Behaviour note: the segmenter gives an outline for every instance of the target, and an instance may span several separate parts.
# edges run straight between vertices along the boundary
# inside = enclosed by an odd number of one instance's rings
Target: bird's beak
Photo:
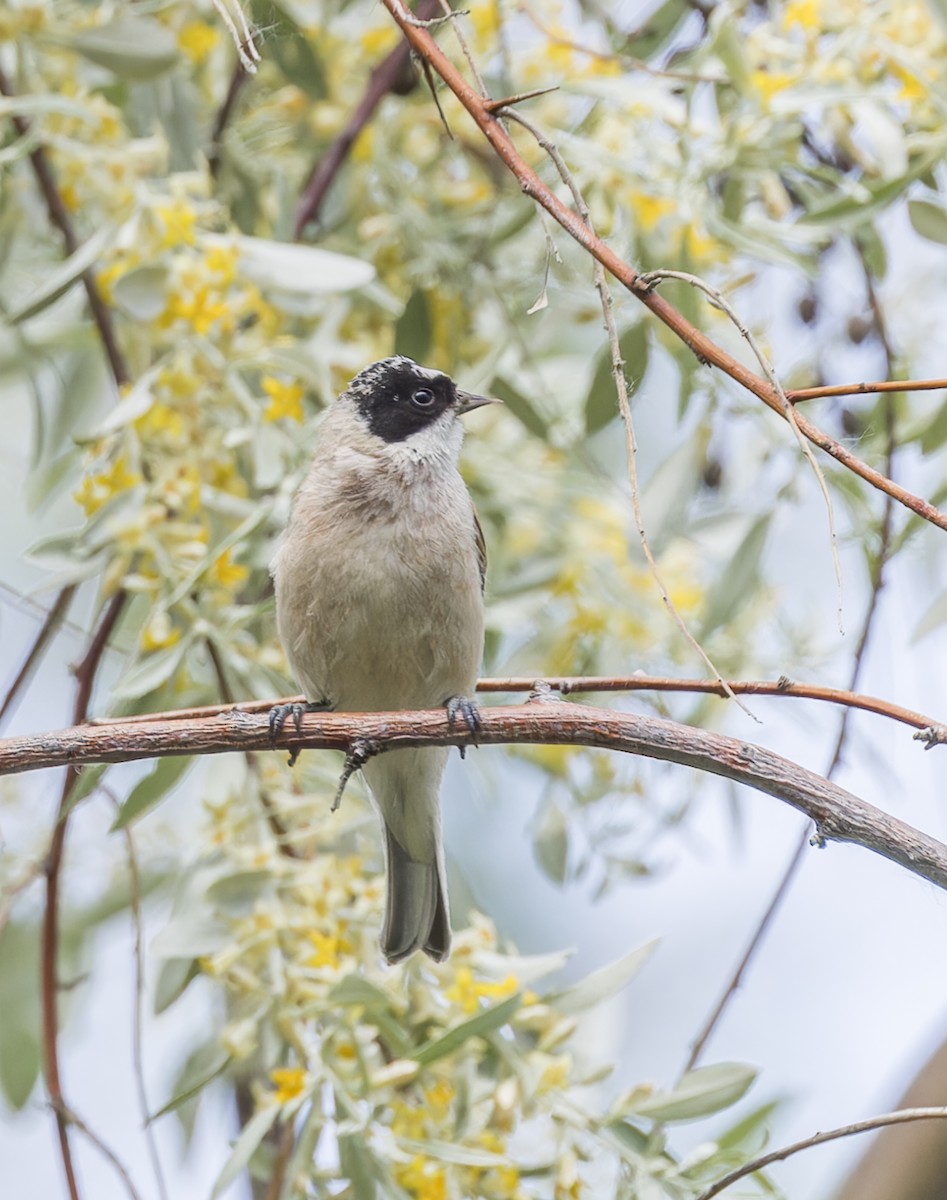
[[[498,397],[486,397],[457,389],[456,393],[457,399],[457,415],[464,415],[482,406],[503,403]]]

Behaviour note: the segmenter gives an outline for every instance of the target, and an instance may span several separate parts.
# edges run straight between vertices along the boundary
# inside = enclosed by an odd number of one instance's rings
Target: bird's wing
[[[483,532],[476,509],[472,505],[472,511],[474,526],[474,532],[481,586],[482,593],[485,588],[487,565],[487,552],[485,540]]]

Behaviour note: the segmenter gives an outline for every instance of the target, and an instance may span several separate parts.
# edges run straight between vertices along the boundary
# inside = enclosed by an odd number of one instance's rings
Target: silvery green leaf
[[[153,1011],[158,1015],[165,1011],[184,991],[199,973],[199,968],[193,958],[169,958],[160,964],[154,991]]]
[[[427,1140],[399,1137],[395,1139],[398,1146],[411,1155],[425,1155],[439,1161],[456,1165],[484,1168],[508,1166],[510,1162],[509,1156],[467,1146],[432,1139]]]
[[[273,876],[271,871],[266,869],[247,869],[223,876],[209,887],[206,894],[208,899],[216,909],[229,917],[237,917],[249,915],[262,894],[272,888]]]
[[[128,315],[139,321],[152,321],[162,314],[167,304],[166,290],[168,275],[166,266],[151,264],[138,267],[121,276],[112,284],[111,293],[115,304]]]
[[[191,756],[168,756],[158,760],[152,770],[136,784],[122,805],[111,826],[111,831],[120,830],[152,808],[176,785],[193,761]]]
[[[114,407],[87,440],[96,440],[105,437],[130,424],[149,411],[154,401],[152,386],[162,369],[161,365],[156,365],[141,375],[128,392]]]
[[[186,635],[173,645],[150,652],[133,664],[121,677],[112,691],[113,700],[122,700],[135,699],[155,691],[163,684],[168,681],[180,665],[190,644],[190,638]]]
[[[38,992],[40,939],[37,925],[10,919],[0,934],[0,1033],[0,1089],[11,1107],[19,1110],[29,1101],[39,1070],[39,996]]]
[[[431,1040],[414,1052],[412,1057],[424,1067],[447,1056],[474,1037],[481,1037],[507,1024],[522,1003],[522,996],[516,994],[501,1002],[456,1025],[440,1036]]]
[[[188,1056],[183,1068],[175,1081],[172,1098],[149,1116],[149,1124],[196,1097],[205,1087],[224,1072],[231,1062],[230,1055],[214,1040],[200,1046]]]
[[[211,1194],[211,1200],[215,1200],[240,1174],[274,1123],[280,1111],[279,1106],[275,1104],[270,1104],[254,1115],[243,1129],[234,1145],[230,1156],[214,1185]]]
[[[947,211],[942,205],[921,199],[913,199],[908,201],[908,212],[911,224],[917,233],[928,240],[940,243],[947,243]]]
[[[658,945],[658,941],[654,940],[638,948],[614,962],[592,972],[577,984],[563,991],[550,993],[544,998],[562,1014],[576,1014],[592,1007],[622,990],[644,966]]]
[[[72,47],[89,60],[109,70],[119,77],[138,83],[153,79],[169,70],[178,61],[179,51],[174,32],[152,18],[122,15],[110,23],[82,32],[72,40]]]
[[[728,565],[721,572],[705,599],[704,612],[699,638],[704,639],[720,626],[732,622],[749,596],[754,595],[754,586],[759,577],[761,563],[771,520],[772,513],[765,513],[753,523],[739,544]]]
[[[206,241],[223,245],[236,244],[239,252],[240,270],[263,290],[319,296],[353,290],[374,279],[375,269],[369,262],[316,247],[275,241],[249,236],[243,236],[233,239],[208,237]]]
[[[70,290],[87,270],[96,262],[116,232],[112,226],[105,226],[85,241],[76,251],[49,273],[43,283],[20,304],[7,313],[5,319],[11,325],[19,324],[43,311]]]
[[[538,863],[547,876],[555,883],[561,884],[565,881],[568,863],[568,825],[558,805],[553,800],[543,804],[541,811],[531,827],[534,853]]]
[[[735,1063],[721,1063],[688,1071],[672,1090],[655,1092],[649,1097],[635,1101],[628,1111],[661,1122],[688,1121],[711,1115],[734,1104],[745,1095],[757,1077],[756,1069],[745,1064]]]
[[[427,295],[422,289],[416,289],[412,293],[404,309],[395,326],[395,352],[406,356],[420,363],[424,362],[430,348],[433,330],[429,303]]]

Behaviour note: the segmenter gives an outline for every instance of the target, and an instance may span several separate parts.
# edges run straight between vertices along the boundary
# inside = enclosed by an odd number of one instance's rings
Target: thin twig
[[[889,380],[872,382],[847,383],[786,390],[785,395],[792,404],[819,398],[882,393],[891,393],[947,389],[947,378],[929,379]]]
[[[212,0],[213,5],[232,38],[241,64],[247,73],[256,74],[257,64],[261,59],[255,43],[253,32],[250,27],[239,0],[231,0],[236,11],[240,24],[239,31],[227,5],[227,0]]]
[[[40,144],[29,153],[31,165],[45,203],[51,224],[61,232],[66,253],[71,255],[78,249],[79,243],[70,215],[55,180],[55,176],[44,148]],[[115,380],[119,386],[129,382],[130,376],[116,337],[110,310],[103,300],[92,270],[88,268],[81,276],[91,313]],[[31,122],[15,113],[10,119],[19,136],[26,137],[30,132]],[[4,72],[0,68],[0,94],[13,98],[16,94]]]
[[[217,112],[211,133],[207,156],[208,166],[212,176],[216,177],[220,168],[224,132],[236,108],[238,98],[250,76],[242,62],[238,61],[234,66],[224,100]]]
[[[696,1200],[712,1200],[736,1182],[767,1167],[776,1162],[784,1160],[800,1152],[831,1141],[889,1126],[924,1120],[938,1120],[947,1118],[947,1106],[904,1109],[881,1115],[811,1136],[760,1156],[729,1173],[699,1195]]]
[[[552,744],[594,747],[672,762],[731,779],[784,801],[811,817],[817,825],[817,843],[834,840],[860,845],[947,889],[947,846],[861,800],[810,771],[748,741],[656,718],[561,702],[481,709],[481,728],[474,734],[449,720],[445,710],[399,713],[311,713],[303,715],[300,731],[285,727],[274,739],[267,715],[233,711],[209,718],[106,725],[83,724],[61,731],[27,735],[0,741],[0,774],[11,774],[70,763],[121,762],[173,755],[205,755],[238,751],[276,749],[334,749],[348,752],[357,740],[383,750],[439,745]]]
[[[56,1110],[57,1116],[78,1130],[102,1155],[109,1162],[121,1179],[128,1193],[132,1200],[142,1200],[141,1196],[135,1187],[128,1170],[115,1153],[88,1125],[75,1111],[61,1104]]]
[[[658,269],[639,275],[639,283],[649,287],[667,279],[679,280],[703,292],[732,322],[756,358],[765,376],[782,404],[783,414],[814,474],[823,497],[827,513],[830,548],[837,586],[837,615],[839,630],[842,634],[843,583],[832,499],[823,473],[808,442],[800,428],[797,414],[788,399],[772,363],[764,353],[746,324],[720,291],[695,274],[676,270]]]
[[[811,823],[807,822],[768,904],[753,933],[742,957],[705,1024],[693,1044],[684,1072],[693,1069],[747,972],[799,871],[813,832]],[[885,583],[885,573],[890,553],[894,503],[892,496],[885,496],[880,531],[879,549],[872,567],[869,600],[853,657],[849,680],[849,692],[853,694],[861,676],[865,656],[878,611],[880,595]],[[877,331],[885,351],[888,372],[894,370],[894,356],[881,309],[877,302],[869,270],[865,263],[866,281]],[[850,716],[857,705],[848,705],[843,712],[835,744],[826,772],[826,778],[833,779],[841,762],[850,726]],[[885,473],[892,478],[896,445],[893,409],[889,406],[886,415],[886,436]],[[928,748],[937,742],[932,738],[926,742]]]
[[[4,720],[22,689],[31,677],[63,620],[75,595],[76,585],[72,584],[65,587],[60,591],[48,612],[16,676],[10,686],[0,707],[0,724]]]
[[[61,1081],[58,1046],[58,1017],[59,883],[68,822],[70,797],[79,777],[78,766],[70,765],[65,776],[46,864],[46,899],[42,924],[40,972],[42,1023],[42,1040],[46,1085],[56,1117],[60,1149],[70,1200],[80,1200],[68,1134],[68,1125]],[[86,719],[99,662],[124,606],[126,595],[121,589],[112,598],[105,610],[84,657],[75,672],[78,685],[73,712],[74,723],[79,724]]]
[[[132,1054],[137,1096],[144,1134],[160,1200],[167,1200],[168,1194],[153,1125],[150,1119],[152,1110],[148,1099],[144,1063],[143,1010],[145,990],[145,975],[143,941],[143,916],[141,906],[141,879],[131,826],[125,824],[123,831],[125,837],[130,886],[130,906],[133,930],[134,987]],[[121,806],[119,799],[108,793],[117,813]]]
[[[343,128],[312,170],[299,199],[294,217],[293,238],[299,240],[307,224],[316,219],[325,197],[346,160],[357,137],[370,121],[383,98],[395,89],[410,67],[410,47],[407,41],[402,40],[372,72],[362,97]],[[433,15],[438,9],[438,0],[419,0],[418,16]]]
[[[741,695],[806,699],[837,704],[883,716],[919,730],[944,727],[942,723],[927,715],[892,703],[883,699],[847,690],[795,682],[784,677],[776,681],[750,680],[684,679],[643,675],[628,676],[594,676],[481,678],[476,685],[477,692],[490,694],[531,692],[540,684],[563,695],[649,691],[676,693],[710,694],[725,698],[732,692]],[[113,724],[127,725],[215,716],[231,712],[258,713],[267,712],[277,704],[306,703],[303,695],[270,700],[248,701],[187,708],[160,713],[146,713],[125,717],[105,717],[93,719],[92,724],[102,726]]]
[[[784,402],[768,382],[742,364],[693,325],[659,293],[642,287],[637,272],[589,229],[588,225],[541,180],[522,158],[500,121],[485,108],[483,97],[470,86],[425,30],[410,25],[402,0],[382,0],[416,52],[427,60],[465,107],[505,166],[513,173],[523,191],[552,215],[564,229],[680,338],[703,363],[715,365],[765,403],[783,419],[787,419]],[[806,438],[872,486],[888,494],[929,522],[947,531],[947,515],[877,471],[797,413],[797,426]]]

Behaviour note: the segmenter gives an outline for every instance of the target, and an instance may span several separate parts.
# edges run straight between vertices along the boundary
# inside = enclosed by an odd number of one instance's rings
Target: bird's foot
[[[449,728],[453,730],[458,721],[462,719],[476,744],[476,736],[482,728],[479,706],[472,700],[463,696],[456,696],[448,699],[445,704]],[[465,758],[466,747],[462,745],[458,747],[461,758]]]
[[[352,775],[363,767],[369,759],[379,753],[381,748],[379,744],[373,740],[359,737],[354,740],[347,752],[341,776],[330,811],[335,812],[340,806],[344,791]]]
[[[301,734],[302,716],[307,713],[323,712],[331,709],[331,705],[327,700],[317,702],[294,702],[275,705],[269,712],[269,729],[271,742],[275,743],[279,735],[282,731],[288,718],[291,717],[297,734]],[[291,750],[288,766],[293,766],[298,758],[302,748],[296,747]]]

